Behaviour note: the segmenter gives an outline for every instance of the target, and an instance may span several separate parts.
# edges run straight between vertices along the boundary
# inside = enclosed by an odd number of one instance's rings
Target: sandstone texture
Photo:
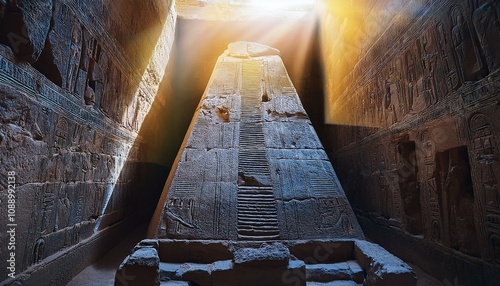
[[[128,285],[146,285],[144,281],[151,281],[152,285],[157,282],[150,279],[159,279],[160,285],[186,285],[184,283],[207,286],[250,285],[352,285],[416,285],[415,275],[408,265],[375,244],[362,240],[321,240],[293,241],[268,243],[241,241],[216,241],[160,239],[155,244],[161,249],[169,249],[169,251],[162,251],[159,256],[154,248],[140,248],[145,244],[150,244],[151,240],[139,243],[134,253],[125,259],[117,273],[116,285],[124,285],[119,280],[126,276]],[[232,254],[228,257],[217,257],[212,255],[214,249],[223,249]],[[191,253],[181,259],[175,253]],[[331,258],[325,261],[323,251],[327,252]],[[339,253],[333,250],[335,246],[341,246]],[[301,255],[305,255],[304,259],[296,258]],[[140,268],[141,272],[133,272]],[[206,246],[199,249],[199,245]],[[140,278],[135,278],[150,273]]]
[[[499,279],[500,235],[500,198],[499,193],[500,171],[500,106],[499,47],[500,43],[500,6],[498,1],[423,1],[393,2],[379,1],[369,9],[363,1],[353,1],[352,5],[357,12],[349,15],[332,1],[324,11],[321,22],[326,79],[328,152],[354,210],[361,219],[367,235],[407,260],[416,259],[420,267],[444,281],[466,285],[496,285]]]
[[[271,55],[252,57],[248,51],[250,46],[269,51],[274,49],[252,43],[237,42],[229,45],[228,50],[220,56],[204,95],[200,102],[183,145],[168,179],[150,227],[150,239],[140,244],[150,248],[159,247],[161,283],[166,284],[175,281],[184,281],[199,285],[305,285],[309,283],[330,283],[342,285],[383,285],[400,282],[406,285],[415,285],[416,278],[409,266],[380,247],[362,240],[364,236],[345,197],[341,186],[278,55]]]
[[[230,56],[226,53],[220,56],[204,95],[200,102],[187,135],[165,187],[150,228],[150,236],[160,238],[250,240],[284,240],[314,238],[362,238],[363,234],[344,195],[342,188],[292,84],[280,57],[275,55],[243,58]],[[229,49],[240,47],[273,51],[271,47],[250,43],[239,42],[229,45]]]
[[[64,284],[97,257],[102,248],[85,248],[86,243],[94,243],[99,231],[128,219],[152,206],[159,194],[151,191],[158,187],[147,177],[167,168],[148,163],[145,158],[149,156],[141,126],[152,106],[165,71],[173,41],[176,19],[172,1],[147,1],[139,3],[128,1],[37,1],[0,1],[0,172],[1,176],[0,209],[5,212],[0,217],[0,241],[8,241],[7,226],[8,195],[7,188],[7,173],[15,172],[16,236],[16,283],[33,283],[37,285]],[[29,275],[22,274],[27,268],[33,273],[44,267],[55,267],[48,261],[58,261],[59,254],[66,270],[39,279],[36,283],[27,281]],[[6,258],[11,254],[7,247],[0,247],[0,277],[6,284],[15,283],[8,276]],[[74,251],[65,252],[75,246]]]

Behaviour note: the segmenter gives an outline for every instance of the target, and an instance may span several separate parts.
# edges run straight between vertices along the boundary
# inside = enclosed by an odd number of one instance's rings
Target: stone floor
[[[116,246],[112,249],[100,260],[85,269],[70,282],[67,286],[112,286],[114,283],[114,278],[116,270],[125,257],[127,256],[136,244],[146,236],[147,229],[147,225],[140,225],[121,241],[117,242]],[[442,286],[447,285],[428,275],[415,265],[410,264],[413,269],[417,274],[417,286]]]
[[[66,286],[110,286],[114,285],[114,281],[116,270],[124,259],[131,251],[137,243],[146,237],[148,224],[143,224],[143,225],[139,225],[125,237],[121,241],[117,242],[115,247],[110,250],[104,257],[92,265],[86,268],[70,281]]]

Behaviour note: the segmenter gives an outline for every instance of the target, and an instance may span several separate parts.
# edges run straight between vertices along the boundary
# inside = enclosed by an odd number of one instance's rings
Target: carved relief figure
[[[395,71],[396,85],[397,90],[398,106],[398,111],[400,115],[400,117],[404,117],[402,116],[407,113],[406,106],[405,101],[406,103],[406,91],[404,73],[405,68],[404,67],[404,63],[402,58],[398,57],[396,61]]]
[[[68,61],[66,84],[65,88],[71,92],[75,91],[76,82],[78,77],[78,72],[80,64],[82,45],[82,29],[80,24],[76,19],[73,23],[71,39],[69,60]]]
[[[376,115],[376,126],[380,126],[382,122],[383,118],[383,98],[381,90],[379,86],[378,81],[376,78],[374,81],[373,79],[373,85],[375,100],[376,107],[375,111]]]
[[[55,203],[55,194],[50,192],[46,192],[43,197],[41,214],[42,216],[41,224],[40,229],[40,233],[44,234],[52,232],[53,230],[54,219],[56,210],[54,209],[56,208]]]
[[[59,229],[65,228],[65,227],[69,226],[70,213],[72,204],[68,197],[68,195],[67,190],[66,192],[62,186],[59,191],[58,197],[56,223],[56,227]]]
[[[108,75],[108,82],[105,87],[105,91],[100,98],[99,108],[101,112],[105,115],[110,118],[113,116],[112,112],[113,112],[112,108],[114,104],[113,100],[118,94],[118,83],[121,77],[121,73],[118,68],[109,64],[107,73]]]
[[[60,117],[57,122],[56,124],[55,135],[55,147],[58,148],[62,148],[66,146],[66,141],[68,137],[69,131],[68,122],[64,117]]]
[[[459,73],[463,82],[479,80],[485,75],[486,71],[481,61],[480,55],[474,43],[473,36],[469,27],[467,20],[465,20],[462,10],[456,6],[451,11],[453,25],[452,32],[453,45],[459,68]]]
[[[486,220],[486,229],[489,237],[496,235],[500,235],[500,194],[498,184],[500,169],[498,161],[498,150],[494,131],[487,117],[482,114],[476,114],[471,119],[469,125],[471,145],[474,156],[475,168],[475,187],[479,190],[484,199]],[[497,256],[500,252],[498,243],[492,244],[490,240],[490,247],[492,247]],[[499,261],[500,256],[494,257]]]
[[[169,210],[167,210],[168,222],[173,223],[173,229],[176,234],[182,234],[182,227],[186,227],[191,229],[196,227],[194,224],[194,217],[195,203],[194,199],[184,198],[173,198],[168,201]]]
[[[438,54],[431,30],[427,30],[424,34],[421,42],[422,44],[422,50],[423,52],[422,57],[424,73],[424,95],[427,105],[433,105],[437,103],[438,99],[438,91],[436,81],[437,59],[437,54]]]
[[[394,84],[390,82],[390,81],[389,77],[385,82],[385,93],[384,97],[385,117],[385,126],[390,126],[396,123],[397,122],[397,118],[394,101],[392,98],[394,96],[392,95],[394,88]]]
[[[486,207],[495,210],[500,210],[500,194],[498,193],[497,180],[494,170],[497,164],[494,158],[498,153],[496,146],[496,143],[493,131],[488,119],[485,115],[477,114],[471,120],[470,125],[472,140],[472,145],[474,149],[476,159],[479,164],[480,168],[481,181],[483,185],[483,189]]]
[[[399,188],[399,179],[398,174],[397,163],[398,161],[397,148],[395,144],[391,142],[388,146],[388,155],[386,159],[385,165],[388,170],[386,173],[386,177],[388,188],[388,192],[391,197],[392,206],[391,211],[391,217],[395,219],[400,222],[402,222],[403,212],[401,194]]]
[[[376,96],[374,90],[370,88],[369,100],[370,104],[369,110],[370,114],[370,122],[372,126],[376,126],[375,121],[376,123]]]
[[[334,227],[337,222],[339,221],[340,217],[340,204],[337,199],[324,198],[320,198],[319,200],[318,198],[318,205],[321,221],[321,225],[325,227],[326,228],[330,227]]]
[[[412,50],[413,50],[412,54],[414,58],[415,81],[416,93],[414,94],[414,98],[413,111],[419,112],[423,110],[427,107],[428,103],[424,95],[425,91],[425,83],[424,66],[425,62],[424,61],[424,57],[422,49],[422,40],[418,37],[412,46]]]
[[[416,89],[416,81],[415,83],[416,77],[413,55],[412,56],[411,51],[407,51],[405,55],[406,65],[407,70],[406,71],[407,96],[406,99],[406,108],[404,108],[409,112],[413,111],[414,95],[415,97]]]
[[[446,31],[445,27],[443,23],[438,23],[436,27],[436,31],[438,36],[438,43],[439,55],[441,60],[441,64],[440,66],[446,76],[446,84],[447,90],[446,94],[450,91],[455,89],[459,87],[460,83],[452,57],[448,51],[448,47],[450,44],[449,38]]]
[[[99,64],[99,60],[101,57],[101,47],[98,42],[86,29],[82,29],[82,32],[79,33],[83,35],[83,40],[80,48],[83,52],[79,51],[78,58],[79,58],[78,67],[78,77],[75,89],[78,95],[82,97],[85,104],[92,107],[96,102],[96,98],[100,98],[103,91],[102,89],[104,81],[104,76],[101,68]]]
[[[500,25],[496,9],[490,1],[483,1],[485,0],[479,2],[479,7],[474,12],[472,17],[475,29],[476,32],[485,57],[486,62],[491,73],[500,67]]]
[[[435,147],[431,137],[428,131],[424,131],[421,136],[421,141],[424,158],[424,165],[425,163],[423,178],[423,184],[426,197],[429,201],[429,205],[430,217],[431,221],[429,235],[430,233],[430,239],[436,241],[440,241],[441,234],[441,226],[440,213],[439,200],[436,187],[435,166]]]

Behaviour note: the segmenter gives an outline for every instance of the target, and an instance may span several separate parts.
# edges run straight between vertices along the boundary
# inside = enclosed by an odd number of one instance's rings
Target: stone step
[[[306,264],[306,277],[307,281],[316,282],[323,282],[323,283],[341,280],[350,280],[356,283],[363,283],[364,279],[364,273],[362,269],[359,264],[355,261],[351,261],[329,264]]]
[[[249,209],[247,210],[260,209],[267,209],[272,207],[275,208],[276,203],[274,199],[267,199],[265,200],[261,198],[247,199],[238,198],[238,206],[245,207]]]
[[[274,222],[278,222],[277,215],[277,211],[274,209],[258,208],[249,210],[248,208],[246,209],[239,210],[237,218],[242,221],[261,221]]]
[[[238,195],[238,200],[243,201],[253,201],[258,200],[271,201],[275,201],[274,194],[272,193],[246,193],[242,191],[240,192],[239,190]]]
[[[267,198],[261,198],[257,197],[252,199],[244,198],[238,198],[238,205],[252,207],[260,207],[264,208],[275,207],[276,203],[274,198],[271,199]]]
[[[165,281],[173,279],[179,270],[182,264],[178,263],[170,263],[160,262],[159,268],[160,278],[161,281]]]
[[[276,240],[280,239],[280,238],[279,234],[273,235],[267,235],[269,236],[261,235],[257,235],[259,236],[252,235],[238,234],[238,240],[258,241],[265,241]]]
[[[275,207],[272,208],[268,207],[267,208],[263,206],[246,206],[238,205],[238,218],[245,219],[252,219],[256,217],[260,220],[260,218],[270,220],[272,219],[277,220],[277,212]]]
[[[273,228],[269,229],[261,227],[250,227],[244,226],[246,227],[238,227],[238,234],[244,235],[247,236],[260,236],[264,237],[265,236],[269,236],[278,235],[279,233],[279,229],[277,228]]]
[[[160,286],[189,286],[190,284],[189,282],[181,281],[176,281],[172,280],[170,281],[162,282],[161,281]]]
[[[276,208],[273,209],[269,208],[261,207],[251,208],[242,208],[239,204],[238,208],[238,212],[237,216],[238,220],[245,221],[266,221],[271,222],[278,221]]]
[[[273,189],[273,188],[268,186],[264,187],[241,186],[240,186],[239,187],[238,193],[239,195],[250,196],[257,195],[274,196]]]
[[[239,193],[238,197],[238,201],[242,202],[246,202],[255,203],[257,199],[259,203],[260,202],[271,203],[269,202],[275,203],[275,199],[273,194],[265,195],[267,194],[259,194],[259,196],[255,195],[243,194]]]
[[[360,286],[364,284],[359,284],[353,281],[332,281],[330,282],[324,282],[326,283],[318,282],[306,282],[306,286]]]
[[[279,230],[276,226],[272,226],[258,225],[259,226],[251,225],[242,225],[238,227],[238,229],[240,232],[240,233],[244,234],[245,231],[249,232],[268,233],[277,234]]]
[[[238,227],[240,230],[247,229],[269,229],[278,230],[278,222],[260,221],[252,220],[254,221],[239,221],[238,223]]]

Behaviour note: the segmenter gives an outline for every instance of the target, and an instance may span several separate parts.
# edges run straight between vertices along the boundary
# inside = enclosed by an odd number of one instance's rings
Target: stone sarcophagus
[[[290,80],[277,50],[255,43],[237,42],[229,45],[228,50],[219,58],[207,88],[198,108],[165,188],[150,230],[150,236],[162,238],[241,240],[287,240],[325,238],[362,238],[363,235],[330,162],[305,112],[295,89]]]

